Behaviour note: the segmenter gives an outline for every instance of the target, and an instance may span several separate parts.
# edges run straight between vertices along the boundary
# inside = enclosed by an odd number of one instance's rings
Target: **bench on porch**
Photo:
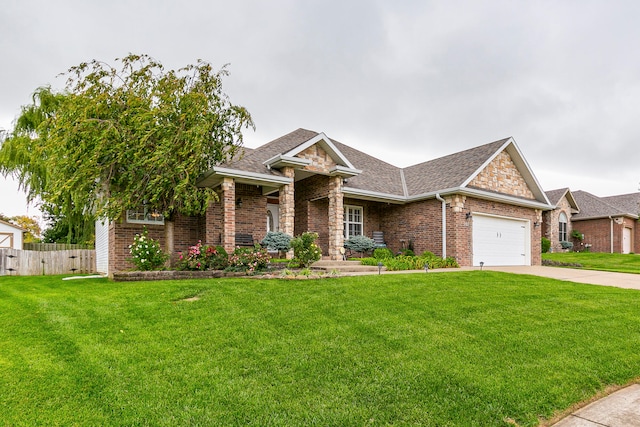
[[[255,243],[254,239],[252,235],[253,234],[240,233],[236,233],[235,236],[235,246],[242,247],[253,247]]]

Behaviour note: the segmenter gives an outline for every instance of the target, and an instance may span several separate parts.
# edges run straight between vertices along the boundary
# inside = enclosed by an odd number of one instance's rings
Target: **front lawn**
[[[623,385],[640,376],[640,292],[487,271],[349,277],[319,280],[225,279],[116,283],[102,279],[62,281],[59,277],[0,277],[0,425],[90,425],[111,426],[134,425],[268,425],[279,426],[302,425],[337,426],[398,425],[454,426],[459,425],[511,425],[532,426],[611,385]]]
[[[580,264],[584,269],[616,272],[640,274],[640,255],[632,254],[622,254],[579,252],[568,252],[564,253],[542,253],[542,260],[548,260],[561,263],[576,264]]]

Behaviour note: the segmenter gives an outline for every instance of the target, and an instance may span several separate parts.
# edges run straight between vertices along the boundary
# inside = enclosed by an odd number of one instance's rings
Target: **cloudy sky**
[[[57,75],[80,62],[96,59],[110,62],[129,53],[146,53],[173,69],[204,59],[218,68],[228,62],[231,75],[223,82],[232,102],[248,107],[258,128],[245,134],[245,145],[255,147],[301,127],[324,132],[330,137],[399,166],[406,166],[510,136],[514,137],[545,191],[566,186],[603,196],[637,191],[640,179],[640,58],[637,49],[640,39],[640,3],[636,1],[462,1],[396,0],[248,1],[81,0],[7,0],[0,11],[0,128],[7,129],[37,86],[48,85],[61,89],[65,80]],[[39,213],[34,206],[28,208],[15,183],[0,177],[0,212],[10,215]]]

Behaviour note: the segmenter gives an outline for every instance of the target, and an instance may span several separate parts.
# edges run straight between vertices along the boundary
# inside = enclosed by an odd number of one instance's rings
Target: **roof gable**
[[[578,213],[580,210],[578,205],[572,193],[569,188],[560,188],[562,189],[551,190],[545,192],[549,201],[553,206],[557,207],[561,200],[564,198],[566,199],[569,205],[574,211],[573,213]]]
[[[492,186],[484,186],[480,188],[512,195],[518,197],[532,199],[549,204],[547,197],[534,174],[528,163],[522,154],[514,139],[510,137],[492,144],[504,143],[485,161],[485,163],[477,170],[464,182],[463,187],[473,187],[474,185],[482,185],[483,177],[497,180],[497,184]]]

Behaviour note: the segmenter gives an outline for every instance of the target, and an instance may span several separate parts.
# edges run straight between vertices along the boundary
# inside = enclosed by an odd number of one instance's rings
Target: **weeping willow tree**
[[[244,107],[233,105],[222,89],[222,79],[229,74],[225,67],[217,71],[203,60],[176,70],[165,70],[162,64],[146,55],[129,55],[117,60],[120,68],[95,60],[72,67],[65,73],[67,79],[64,91],[56,92],[49,87],[41,87],[34,92],[32,104],[23,108],[12,130],[3,134],[0,150],[0,173],[13,176],[31,200],[38,198],[71,223],[96,217],[119,218],[126,210],[137,208],[144,203],[147,208],[161,212],[169,219],[176,212],[190,215],[203,213],[215,194],[211,189],[196,186],[198,177],[213,166],[224,162],[236,155],[242,146],[242,129],[254,126],[250,115]]]

